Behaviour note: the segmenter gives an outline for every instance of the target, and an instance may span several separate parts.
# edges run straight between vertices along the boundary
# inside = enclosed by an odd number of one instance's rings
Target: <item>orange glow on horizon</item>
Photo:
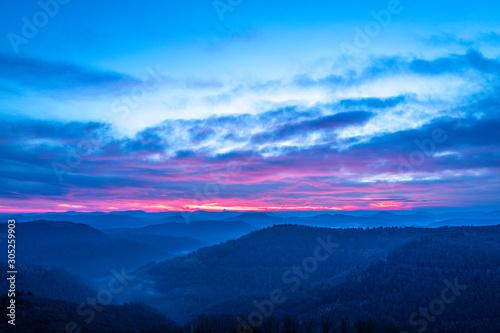
[[[371,203],[370,205],[371,207],[380,208],[385,208],[383,209],[392,208],[412,208],[408,206],[404,206],[401,202],[391,201],[383,201],[381,202]]]
[[[60,204],[57,206],[68,208],[86,208],[85,206],[79,205],[64,204]]]
[[[64,204],[45,201],[31,208],[20,206],[16,207],[0,205],[0,213],[40,213],[51,212],[60,213],[75,210],[81,212],[111,212],[133,210],[142,210],[148,212],[166,212],[170,211],[174,212],[203,210],[206,211],[224,211],[222,210],[247,212],[254,211],[347,211],[382,209],[385,210],[408,210],[416,207],[397,201],[377,201],[377,199],[373,199],[368,201],[362,202],[358,205],[352,204],[334,206],[318,205],[299,205],[295,204],[285,205],[267,205],[261,202],[256,202],[256,204],[230,202],[219,202],[192,204],[187,204],[181,201],[172,201],[167,204],[155,201],[151,202],[123,201],[111,200],[108,202],[91,202],[73,203],[69,202]]]
[[[221,210],[247,211],[280,211],[291,210],[289,211],[298,210],[348,210],[343,208],[337,207],[315,206],[234,206],[220,205],[217,203],[210,203],[212,204],[194,205],[185,205],[183,208],[186,210],[212,210],[216,211]],[[348,207],[354,207],[353,205]]]

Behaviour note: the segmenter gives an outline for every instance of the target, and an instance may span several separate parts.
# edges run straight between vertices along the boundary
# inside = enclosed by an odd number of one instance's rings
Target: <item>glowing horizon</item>
[[[50,208],[41,208],[29,210],[19,207],[4,208],[0,206],[0,213],[41,213],[52,212],[56,213],[73,212],[75,211],[84,213],[95,212],[105,212],[109,213],[123,211],[167,212],[221,211],[250,212],[267,212],[290,211],[332,211],[330,212],[369,211],[410,211],[416,209],[426,209],[431,210],[437,208],[451,208],[449,207],[429,206],[419,207],[392,201],[377,201],[373,202],[367,201],[365,205],[323,206],[266,206],[234,205],[215,203],[174,205],[167,205],[155,202],[153,203],[127,203],[114,206],[109,206],[93,203],[85,205],[62,204],[58,204]],[[43,207],[51,207],[48,205]]]

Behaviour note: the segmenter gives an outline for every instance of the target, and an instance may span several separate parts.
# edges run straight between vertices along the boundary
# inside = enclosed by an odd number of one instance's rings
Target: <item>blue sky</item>
[[[2,208],[18,210],[28,201],[41,210],[55,210],[73,206],[84,209],[129,208],[135,204],[179,209],[217,207],[261,208],[306,207],[345,209],[384,207],[380,202],[389,202],[388,208],[405,208],[465,205],[496,207],[499,190],[497,142],[499,58],[500,50],[499,3],[494,1],[315,1],[311,3],[283,1],[214,1],[167,2],[69,1],[63,4],[55,1],[3,3],[0,13],[0,115],[5,126],[15,127],[0,134],[4,154]],[[459,122],[445,140],[416,167],[401,174],[401,158],[408,160],[415,149],[425,153],[415,141],[432,138],[432,126],[444,127],[450,122]],[[238,162],[248,177],[234,176],[234,184],[223,187],[206,174],[195,173],[202,167],[217,175],[226,163]],[[76,149],[95,131],[102,134],[93,150],[79,151],[81,162],[67,165],[67,153]],[[187,208],[197,189],[208,185],[219,187],[216,195],[205,195]],[[470,184],[489,178],[491,184],[477,194]],[[54,161],[66,167],[64,180],[53,170]],[[435,192],[440,189],[439,202],[430,203],[425,197]],[[310,167],[297,162],[302,159],[311,159]],[[447,190],[455,186],[463,189],[454,194]],[[165,176],[165,185],[153,185]],[[129,189],[133,195],[123,196],[122,190]],[[356,48],[356,52],[345,52],[347,46]],[[250,195],[260,190],[261,198]]]
[[[223,75],[224,70],[230,69],[239,72],[243,70],[240,59],[244,62],[254,58],[253,66],[264,67],[270,76],[274,75],[269,59],[275,64],[281,62],[294,62],[297,66],[323,58],[335,58],[339,52],[339,44],[343,41],[351,41],[354,35],[353,29],[357,26],[362,27],[372,19],[370,12],[386,9],[389,1],[315,1],[308,4],[286,1],[243,1],[231,11],[225,12],[221,22],[212,1],[168,2],[146,1],[125,4],[119,1],[90,1],[80,2],[72,0],[60,6],[59,10],[29,43],[19,47],[19,55],[54,61],[69,60],[77,64],[100,67],[140,75],[145,64],[161,62],[167,71],[181,75]],[[422,39],[446,34],[475,39],[480,32],[496,31],[499,4],[492,1],[441,1],[437,4],[430,1],[400,1],[402,12],[394,16],[392,22],[364,53],[420,53],[438,52],[422,48]],[[20,33],[23,16],[31,20],[33,15],[40,10],[40,5],[35,1],[3,4],[1,34],[5,36],[10,32]],[[12,53],[12,48],[8,38],[2,38],[1,52]],[[247,73],[253,73],[252,64],[248,64]],[[255,62],[263,60],[266,64],[259,66]]]

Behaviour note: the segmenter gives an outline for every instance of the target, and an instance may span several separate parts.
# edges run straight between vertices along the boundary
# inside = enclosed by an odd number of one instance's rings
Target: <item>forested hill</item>
[[[190,254],[143,267],[135,273],[138,277],[137,283],[154,287],[148,301],[178,320],[192,319],[201,313],[218,314],[247,315],[256,309],[253,301],[268,300],[273,290],[281,289],[288,300],[274,310],[273,316],[281,317],[288,315],[319,323],[319,318],[324,314],[339,324],[343,316],[355,321],[368,318],[377,322],[392,322],[403,328],[410,314],[432,301],[444,286],[444,279],[452,281],[456,278],[478,289],[462,300],[478,309],[469,310],[463,306],[456,309],[464,316],[458,325],[480,325],[468,317],[483,309],[490,326],[495,324],[492,316],[499,311],[500,305],[491,295],[500,294],[499,283],[491,284],[500,274],[499,226],[483,227],[447,227],[436,229],[402,228],[350,229],[333,229],[286,225],[281,225],[255,232],[235,240],[199,250]],[[322,244],[318,239],[333,245],[327,259],[314,265],[309,258],[315,257],[315,249]],[[294,266],[302,267],[301,271],[294,271]],[[309,274],[303,269],[309,265]]]
[[[21,273],[17,275],[16,283],[18,290],[29,291],[39,296],[59,300],[63,300],[73,302],[81,302],[87,299],[87,297],[94,297],[98,291],[91,287],[89,281],[67,271],[62,268],[49,266],[30,264],[21,264],[17,266],[17,271]],[[0,273],[0,287],[3,292],[9,290],[9,282],[6,278],[10,275],[5,270]]]
[[[178,332],[181,326],[187,324],[183,331],[187,333],[237,332],[238,317],[252,327],[252,333],[319,332],[377,333],[418,332],[500,332],[500,226],[474,227],[410,228],[336,229],[289,225],[280,225],[253,232],[237,239],[197,250],[186,255],[145,265],[131,273],[134,277],[112,302],[133,302],[133,304],[109,305],[88,325],[77,310],[78,304],[99,294],[78,277],[59,268],[29,264],[19,265],[19,318],[27,332],[37,326],[40,332],[61,331],[63,323],[73,319],[84,332]],[[48,228],[57,235],[69,236],[59,240],[54,247],[45,247],[46,253],[58,254],[57,249],[72,249],[67,255],[76,259],[74,265],[85,264],[92,255],[83,251],[82,245],[96,245],[116,251],[110,258],[125,256],[134,248],[121,252],[124,246],[110,248],[110,244],[128,244],[87,226],[42,221],[21,226],[26,241],[30,231]],[[428,315],[429,307],[441,305],[438,314]],[[252,315],[261,315],[262,323],[257,325]],[[40,243],[47,246],[50,236]],[[73,245],[69,244],[76,239],[83,241]],[[30,239],[37,241],[33,232]],[[79,260],[77,253],[85,254]],[[165,318],[172,318],[176,324]],[[38,256],[44,258],[41,251]]]
[[[396,322],[398,327],[411,331],[429,328],[428,332],[500,332],[500,228],[496,227],[486,228],[443,228],[441,234],[425,235],[420,240],[411,242],[399,248],[385,260],[373,265],[366,270],[350,274],[341,286],[321,286],[311,293],[322,297],[320,302],[327,305],[319,307],[311,313],[306,307],[300,315],[307,317],[319,317],[326,314],[335,322],[339,322],[342,317],[349,317],[354,320],[369,320],[373,323],[388,322]],[[430,312],[429,319],[421,312],[421,308]]]

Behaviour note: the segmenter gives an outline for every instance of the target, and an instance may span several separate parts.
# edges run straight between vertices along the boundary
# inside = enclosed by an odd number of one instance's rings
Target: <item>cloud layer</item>
[[[247,91],[263,89],[269,91],[283,86],[306,90],[315,85],[330,92],[330,98],[310,105],[292,100],[260,112],[212,115],[204,118],[168,119],[138,131],[134,136],[119,136],[113,124],[102,122],[39,120],[23,116],[5,116],[0,125],[1,198],[0,211],[54,211],[77,207],[82,210],[142,209],[149,210],[239,209],[266,210],[293,209],[407,209],[425,207],[492,207],[497,205],[500,192],[500,124],[498,79],[500,72],[500,62],[471,50],[461,55],[453,54],[431,60],[412,58],[379,58],[361,70],[315,78],[302,75],[287,83],[277,82],[240,88]],[[30,81],[21,72],[32,68],[34,78],[42,77],[37,62],[16,62],[6,65],[6,78],[25,77],[18,83],[42,89],[78,88],[84,86],[136,84],[130,76],[105,72],[92,72],[67,65],[55,65],[43,70],[51,79]],[[429,93],[426,87],[405,91],[394,88],[403,78],[432,85],[454,77],[469,80],[469,84],[455,87],[450,95]],[[376,94],[376,87],[384,84],[395,94]],[[71,71],[70,78],[59,85],[58,72]],[[241,89],[226,92],[226,99],[238,98]]]

